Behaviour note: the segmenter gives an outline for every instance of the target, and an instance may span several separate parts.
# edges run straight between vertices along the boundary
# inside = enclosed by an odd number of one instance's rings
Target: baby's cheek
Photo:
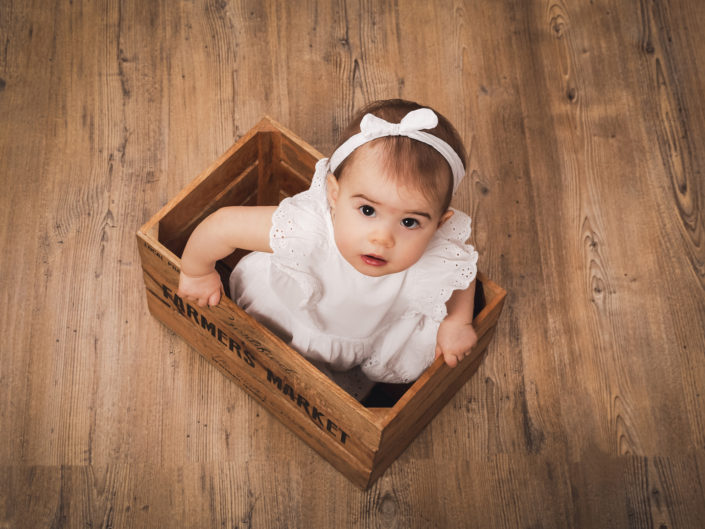
[[[355,248],[355,244],[353,238],[343,229],[339,229],[335,234],[335,239],[336,245],[340,253],[346,260],[350,261],[352,255],[356,253]]]
[[[423,240],[417,241],[415,252],[417,256],[417,260],[421,258],[427,250],[433,235],[433,233],[423,238]]]
[[[409,268],[421,259],[425,252],[427,246],[415,246],[417,247],[409,248],[405,249],[404,254],[405,268]]]

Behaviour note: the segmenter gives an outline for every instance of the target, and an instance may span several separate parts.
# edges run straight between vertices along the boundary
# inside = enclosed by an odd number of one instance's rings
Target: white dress
[[[310,189],[283,200],[273,215],[270,242],[273,253],[252,252],[239,262],[230,277],[230,292],[236,303],[314,363],[334,371],[346,371],[358,365],[369,380],[397,383],[412,382],[434,361],[437,329],[447,313],[445,304],[454,290],[467,288],[476,275],[477,252],[465,242],[470,234],[470,217],[458,211],[438,229],[421,259],[405,271],[378,277],[370,277],[360,273],[342,257],[334,241],[333,228],[325,190],[327,159],[321,159],[318,163]]]

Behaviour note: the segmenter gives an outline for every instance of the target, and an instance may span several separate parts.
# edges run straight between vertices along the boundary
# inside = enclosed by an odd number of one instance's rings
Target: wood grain
[[[705,527],[705,329],[705,253],[703,161],[705,150],[705,4],[695,0],[537,0],[500,2],[388,0],[378,2],[214,0],[61,2],[8,0],[0,3],[0,234],[0,436],[0,527],[172,527],[205,525],[239,527]],[[481,268],[510,292],[494,338],[481,368],[369,491],[363,494],[147,312],[134,231],[267,114],[328,155],[353,111],[372,98],[399,96],[433,105],[456,123],[470,154],[468,175],[453,203],[471,214]]]

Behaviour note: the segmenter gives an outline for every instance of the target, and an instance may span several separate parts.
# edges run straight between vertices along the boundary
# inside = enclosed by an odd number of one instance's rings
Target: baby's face
[[[431,204],[421,192],[409,187],[400,187],[398,183],[386,177],[382,170],[383,164],[378,162],[376,148],[364,148],[351,162],[340,181],[330,174],[327,181],[327,194],[332,213],[332,219],[336,244],[343,257],[357,270],[366,275],[376,277],[403,271],[419,260],[438,227],[453,214],[450,210],[440,214],[437,205]]]

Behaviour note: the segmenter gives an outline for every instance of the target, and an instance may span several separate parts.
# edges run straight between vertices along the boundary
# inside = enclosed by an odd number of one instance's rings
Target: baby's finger
[[[218,290],[209,297],[208,304],[211,306],[215,306],[219,303],[220,297],[220,290]]]
[[[437,344],[435,350],[435,359],[443,355],[443,351],[440,345]]]
[[[452,368],[456,367],[458,363],[458,359],[455,355],[451,354],[445,354],[444,357],[445,361],[448,366]]]

